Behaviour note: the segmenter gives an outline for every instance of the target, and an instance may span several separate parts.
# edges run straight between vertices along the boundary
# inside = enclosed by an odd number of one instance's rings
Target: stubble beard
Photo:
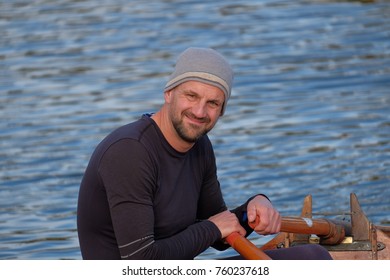
[[[203,136],[207,134],[211,129],[213,127],[207,127],[203,129],[201,129],[198,127],[192,124],[188,124],[187,127],[184,121],[185,115],[191,113],[187,113],[183,112],[184,113],[179,116],[181,117],[172,117],[172,122],[175,129],[179,137],[183,140],[189,143],[194,143]],[[206,124],[207,123],[211,120],[206,120]],[[190,117],[194,118],[194,115]]]

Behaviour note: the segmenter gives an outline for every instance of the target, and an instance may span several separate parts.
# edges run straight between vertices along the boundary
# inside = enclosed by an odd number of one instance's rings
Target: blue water
[[[94,147],[108,133],[117,127],[137,119],[142,113],[157,111],[163,100],[162,91],[177,55],[188,46],[203,46],[215,48],[228,58],[235,70],[235,87],[225,115],[210,134],[214,144],[219,168],[218,173],[227,204],[233,208],[255,193],[266,193],[283,215],[298,215],[304,196],[312,193],[314,212],[336,214],[349,211],[349,193],[356,193],[367,216],[376,224],[390,224],[390,1],[282,0],[248,1],[85,1],[1,0],[0,8],[0,259],[80,259],[76,227],[76,207],[79,183]],[[216,257],[218,253],[208,250],[203,257]],[[261,243],[264,237],[251,236],[254,242]]]

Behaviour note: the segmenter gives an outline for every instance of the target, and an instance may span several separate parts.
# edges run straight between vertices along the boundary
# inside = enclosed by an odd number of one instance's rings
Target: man
[[[231,233],[238,232],[242,235],[249,235],[253,230],[247,225],[259,216],[260,222],[254,230],[260,234],[271,234],[280,231],[281,217],[266,196],[261,194],[251,197],[241,206],[231,211],[225,206],[217,176],[217,169],[212,145],[207,135],[225,111],[231,92],[233,73],[229,63],[218,53],[212,49],[198,48],[188,48],[179,57],[174,71],[165,87],[164,96],[165,102],[159,111],[154,114],[142,116],[139,120],[119,128],[113,132],[100,143],[93,154],[82,181],[80,189],[78,207],[78,229],[81,252],[84,259],[192,259],[211,246],[221,250],[229,247],[223,240]],[[278,253],[271,254],[278,259]]]

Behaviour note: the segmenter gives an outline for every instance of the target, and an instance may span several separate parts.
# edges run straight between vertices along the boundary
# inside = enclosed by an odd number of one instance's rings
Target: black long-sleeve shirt
[[[218,228],[207,219],[211,216],[227,209],[221,191],[217,176],[215,158],[211,142],[207,136],[202,137],[187,153],[181,153],[172,148],[166,140],[157,125],[147,114],[137,121],[121,127],[113,132],[100,143],[93,154],[84,175],[80,188],[78,205],[77,222],[81,252],[84,259],[192,259],[210,246],[220,249],[228,248],[220,241],[221,234]],[[249,234],[251,231],[244,219],[247,202],[233,211]]]

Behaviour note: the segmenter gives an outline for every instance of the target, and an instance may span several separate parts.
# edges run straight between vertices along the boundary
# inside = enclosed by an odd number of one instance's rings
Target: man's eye
[[[194,100],[196,96],[192,94],[188,94],[187,97],[192,100],[193,98]]]
[[[219,102],[215,101],[210,101],[210,104],[214,107],[218,107],[220,105]]]

